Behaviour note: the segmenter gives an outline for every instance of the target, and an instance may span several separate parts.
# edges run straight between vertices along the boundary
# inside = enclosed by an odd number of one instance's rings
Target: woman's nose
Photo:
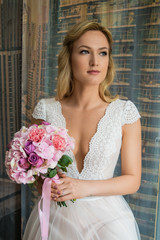
[[[91,54],[90,57],[90,65],[93,66],[98,66],[98,56],[95,54]]]

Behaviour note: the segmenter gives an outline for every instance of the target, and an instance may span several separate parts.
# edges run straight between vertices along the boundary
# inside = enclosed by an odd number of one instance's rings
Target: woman
[[[73,164],[69,166],[67,174],[59,173],[60,178],[60,184],[52,183],[51,192],[52,201],[50,213],[50,222],[49,239],[59,240],[63,239],[72,240],[133,240],[140,239],[138,228],[132,213],[122,195],[131,194],[137,191],[140,185],[141,173],[141,139],[140,116],[136,107],[131,101],[120,100],[111,96],[108,89],[112,82],[114,77],[114,66],[111,54],[112,48],[112,38],[110,32],[98,23],[85,21],[75,25],[67,34],[64,40],[62,49],[59,55],[58,63],[59,67],[58,74],[57,94],[56,99],[52,98],[48,99],[41,99],[34,110],[33,116],[37,121],[45,120],[59,127],[65,127],[69,130],[69,134],[75,139],[75,151],[66,153],[73,159]],[[38,213],[36,205],[32,213],[26,228],[24,239],[41,239]],[[114,171],[119,155],[121,149],[121,176],[113,177]],[[67,201],[67,208],[57,206],[56,201]],[[75,203],[66,200],[77,199]]]

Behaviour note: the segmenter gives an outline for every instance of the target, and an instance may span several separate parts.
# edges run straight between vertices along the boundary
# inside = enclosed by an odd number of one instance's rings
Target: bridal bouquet
[[[66,167],[72,163],[72,159],[68,156],[63,154],[66,152],[74,148],[74,140],[68,135],[67,130],[63,128],[59,128],[52,125],[47,122],[42,122],[41,125],[32,124],[29,128],[23,127],[19,131],[15,133],[13,140],[9,143],[9,149],[6,153],[5,164],[7,173],[10,179],[18,183],[34,183],[37,177],[41,176],[44,178],[51,178],[55,177],[55,181],[58,177],[56,176],[57,172],[57,167],[63,170],[63,171],[67,171]]]
[[[7,173],[10,179],[18,183],[29,184],[35,183],[38,177],[42,177],[44,181],[42,189],[42,196],[39,202],[38,206],[41,229],[42,239],[47,239],[48,235],[49,220],[50,212],[50,205],[51,183],[53,181],[59,184],[59,177],[57,173],[58,169],[62,169],[63,171],[67,172],[67,166],[72,163],[72,159],[64,153],[74,148],[74,140],[68,134],[66,128],[59,128],[52,125],[47,122],[43,122],[39,125],[33,124],[29,128],[23,127],[17,132],[15,134],[13,139],[10,143],[8,147],[8,151],[6,152],[5,163]],[[67,206],[65,202],[56,202],[60,206]],[[43,208],[41,211],[41,203],[43,199]]]

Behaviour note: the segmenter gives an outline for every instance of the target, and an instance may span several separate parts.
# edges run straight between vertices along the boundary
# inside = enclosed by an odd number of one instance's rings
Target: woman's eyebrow
[[[84,45],[82,45],[77,48],[79,48],[84,47],[90,49],[91,49],[91,47]],[[102,47],[97,50],[100,50],[107,49],[108,51],[108,48],[106,47]]]

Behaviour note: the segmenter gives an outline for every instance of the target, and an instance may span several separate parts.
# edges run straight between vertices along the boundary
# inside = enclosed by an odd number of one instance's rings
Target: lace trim
[[[37,104],[35,108],[34,109],[33,113],[32,114],[33,118],[37,119],[41,119],[46,120],[46,114],[45,103],[45,99],[41,99]]]
[[[116,143],[115,139],[121,137],[121,124],[117,124],[118,127],[119,125],[119,131],[112,131],[113,128],[114,130],[114,125],[112,122],[112,111],[115,109],[119,109],[119,106],[116,105],[116,102],[112,102],[106,109],[104,116],[101,118],[97,126],[97,130],[96,132],[91,139],[89,143],[89,150],[84,159],[84,166],[80,174],[78,171],[75,157],[72,151],[68,153],[71,158],[74,159],[73,164],[69,166],[68,170],[68,174],[71,176],[75,177],[75,176],[82,179],[104,179],[103,175],[103,171],[105,168],[109,163],[110,158],[108,157],[111,156],[117,150],[116,147]],[[117,111],[116,118],[120,123],[121,118],[119,114]],[[62,109],[60,104],[61,114],[65,122],[65,120],[64,116],[62,114]],[[109,137],[105,136],[110,136],[110,139]],[[100,161],[97,160],[100,159]]]
[[[104,179],[103,172],[109,165],[109,164],[113,164],[113,168],[115,166],[118,159],[118,155],[120,151],[120,147],[121,146],[117,147],[117,140],[121,143],[122,131],[122,126],[127,123],[132,123],[136,121],[140,116],[136,107],[131,101],[124,101],[119,99],[111,103],[107,106],[104,116],[100,120],[97,126],[97,130],[91,139],[89,145],[89,150],[85,157],[84,162],[84,166],[81,173],[78,172],[75,156],[71,151],[66,153],[73,159],[73,164],[69,165],[67,175],[75,178],[86,179]],[[62,113],[62,108],[60,102],[54,100],[54,97],[49,99],[43,99],[39,101],[34,110],[33,117],[43,119],[57,126],[66,128],[66,121]],[[114,152],[117,154],[113,157]]]
[[[129,100],[128,100],[125,105],[124,110],[122,117],[122,127],[125,124],[131,124],[135,122],[140,118],[141,118],[141,117],[136,107],[133,102],[132,102]]]

